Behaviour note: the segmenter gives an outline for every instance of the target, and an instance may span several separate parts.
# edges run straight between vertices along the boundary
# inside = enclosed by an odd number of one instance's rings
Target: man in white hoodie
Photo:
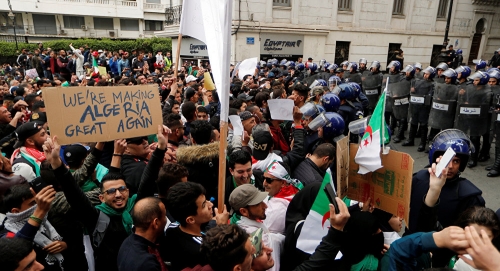
[[[76,57],[76,65],[75,63],[76,69],[76,75],[80,78],[83,76],[85,76],[85,71],[83,66],[84,62],[84,57],[80,49],[76,49],[72,46],[72,42],[69,46],[73,52]]]

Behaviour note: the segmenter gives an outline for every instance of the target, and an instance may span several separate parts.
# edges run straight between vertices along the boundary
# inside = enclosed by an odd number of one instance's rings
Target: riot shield
[[[391,84],[390,81],[388,93],[394,99],[393,112],[394,116],[398,119],[406,119],[408,114],[409,104],[409,98],[411,86],[411,81],[409,81],[404,79],[401,81]]]
[[[382,76],[379,75],[381,74],[373,74],[370,72],[366,73],[366,70],[362,78],[362,88],[364,93],[367,97],[369,101],[369,107],[370,109],[374,109],[376,105],[381,94],[379,90],[382,84]]]
[[[428,123],[431,128],[438,129],[446,129],[453,128],[454,124],[455,114],[457,103],[455,100],[439,100],[433,99],[432,106],[430,111]]]
[[[385,85],[388,77],[389,79],[389,85],[387,90],[386,101],[385,112],[393,112],[393,110],[394,100],[391,92],[392,88],[393,85],[396,84],[401,81],[402,77],[400,74],[395,74],[391,75],[384,75],[383,80],[383,88]]]
[[[466,86],[466,89],[460,89],[458,96],[458,103],[455,120],[455,128],[459,129],[471,136],[480,136],[488,132],[489,123],[488,118],[490,113],[489,110],[491,98],[491,88],[487,85],[480,85],[476,86],[472,84]]]
[[[434,100],[455,101],[457,100],[458,96],[458,88],[455,84],[450,84],[436,83],[435,86],[433,98]]]
[[[435,77],[434,80],[436,83],[445,83],[445,77]]]
[[[413,124],[419,123],[425,125],[428,123],[429,116],[432,99],[431,94],[433,90],[434,86],[434,82],[426,80],[416,80],[414,86],[411,91],[409,113]]]
[[[310,86],[315,80],[320,79],[321,79],[321,75],[319,74],[315,74],[304,78],[302,81],[302,82],[308,86]]]
[[[492,114],[491,122],[492,132],[493,137],[490,137],[490,142],[495,137],[497,141],[500,140],[500,85],[493,85],[495,86],[490,86],[492,94],[492,105],[490,110]]]
[[[362,81],[361,74],[357,72],[353,73],[349,73],[347,76],[344,72],[344,77],[346,81],[350,82],[354,82],[360,84],[362,84]]]
[[[319,74],[320,78],[321,79],[325,80],[327,83],[329,79],[331,76],[334,76],[328,72],[322,72]]]

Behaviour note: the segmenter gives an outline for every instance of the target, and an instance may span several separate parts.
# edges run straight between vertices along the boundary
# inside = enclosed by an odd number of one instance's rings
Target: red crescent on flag
[[[322,228],[324,228],[324,224],[326,221],[326,220],[330,218],[330,211],[329,211],[325,213],[322,219]]]
[[[371,126],[367,126],[366,130],[364,131],[368,133],[369,133],[370,137],[370,141],[372,141],[372,127]]]

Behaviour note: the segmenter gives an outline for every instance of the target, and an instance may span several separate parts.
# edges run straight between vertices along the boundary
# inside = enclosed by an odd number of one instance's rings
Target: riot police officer
[[[394,99],[393,114],[398,121],[398,131],[394,139],[393,138],[394,143],[398,143],[405,139],[404,133],[407,129],[408,123],[407,119],[409,107],[409,100],[410,92],[411,88],[415,86],[415,80],[414,76],[415,72],[415,68],[411,65],[407,65],[402,72],[404,75],[403,79],[399,82],[391,86],[391,90],[389,91]]]
[[[361,83],[363,92],[366,96],[368,98],[369,104],[368,108],[367,115],[371,113],[374,109],[378,101],[379,97],[381,93],[381,88],[383,79],[383,75],[380,71],[380,61],[374,60],[371,64],[369,70],[362,73]]]
[[[488,84],[489,84],[492,92],[493,103],[492,110],[492,121],[491,125],[493,133],[493,137],[495,137],[497,143],[500,139],[500,84],[500,72],[496,69],[493,68],[489,70],[488,75],[490,76]],[[486,167],[486,170],[489,170],[488,177],[493,177],[500,176],[500,144],[495,143],[495,158],[493,166]]]
[[[466,89],[460,89],[458,96],[458,106],[455,119],[455,128],[459,129],[469,134],[470,138],[476,149],[476,152],[472,155],[468,165],[470,168],[477,166],[478,158],[481,157],[481,161],[485,161],[489,159],[489,107],[491,99],[491,90],[488,84],[489,76],[486,72],[478,71],[469,77],[468,79],[473,81],[473,84],[467,85]],[[480,152],[479,149],[481,136],[483,136],[483,145]]]
[[[417,80],[415,83],[415,87],[411,89],[410,104],[410,114],[411,118],[410,123],[409,138],[401,145],[406,146],[414,146],[414,140],[419,130],[420,130],[419,134],[421,139],[420,143],[417,149],[417,151],[421,152],[425,150],[425,145],[427,141],[428,122],[431,104],[431,100],[434,89],[434,83],[433,79],[436,74],[436,69],[430,66],[423,70],[424,75],[422,80]]]
[[[359,67],[358,71],[359,73],[364,74],[365,71],[367,71],[367,62],[366,58],[361,58],[359,61]]]
[[[429,122],[430,130],[428,140],[432,140],[441,130],[453,128],[458,95],[458,88],[456,84],[457,74],[454,69],[448,69],[442,73],[445,79],[445,83],[436,83],[433,97],[432,106],[429,117]]]
[[[447,64],[444,62],[440,62],[436,67],[436,76],[434,80],[437,83],[444,83],[444,75],[443,77],[442,73],[449,68]]]
[[[345,74],[344,77],[345,81],[348,82],[354,82],[360,84],[361,84],[361,74],[357,71],[358,67],[356,63],[354,62],[350,62],[347,68],[347,69],[349,73]]]
[[[386,86],[385,85],[387,80],[389,80],[389,88],[387,89],[386,102],[385,110],[384,114],[386,122],[390,125],[391,134],[394,134],[394,131],[397,124],[397,120],[393,114],[393,107],[394,103],[393,94],[391,93],[392,87],[390,86],[394,84],[398,84],[405,78],[400,73],[402,67],[401,66],[399,61],[391,61],[387,66],[389,70],[389,75],[384,75],[382,85]]]

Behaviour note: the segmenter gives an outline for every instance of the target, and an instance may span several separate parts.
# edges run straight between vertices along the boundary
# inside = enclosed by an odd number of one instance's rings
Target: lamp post
[[[16,46],[16,51],[18,51],[18,46],[16,30],[15,20],[15,16],[12,12],[11,10],[8,15],[8,17],[12,20],[13,24],[14,35]]]

